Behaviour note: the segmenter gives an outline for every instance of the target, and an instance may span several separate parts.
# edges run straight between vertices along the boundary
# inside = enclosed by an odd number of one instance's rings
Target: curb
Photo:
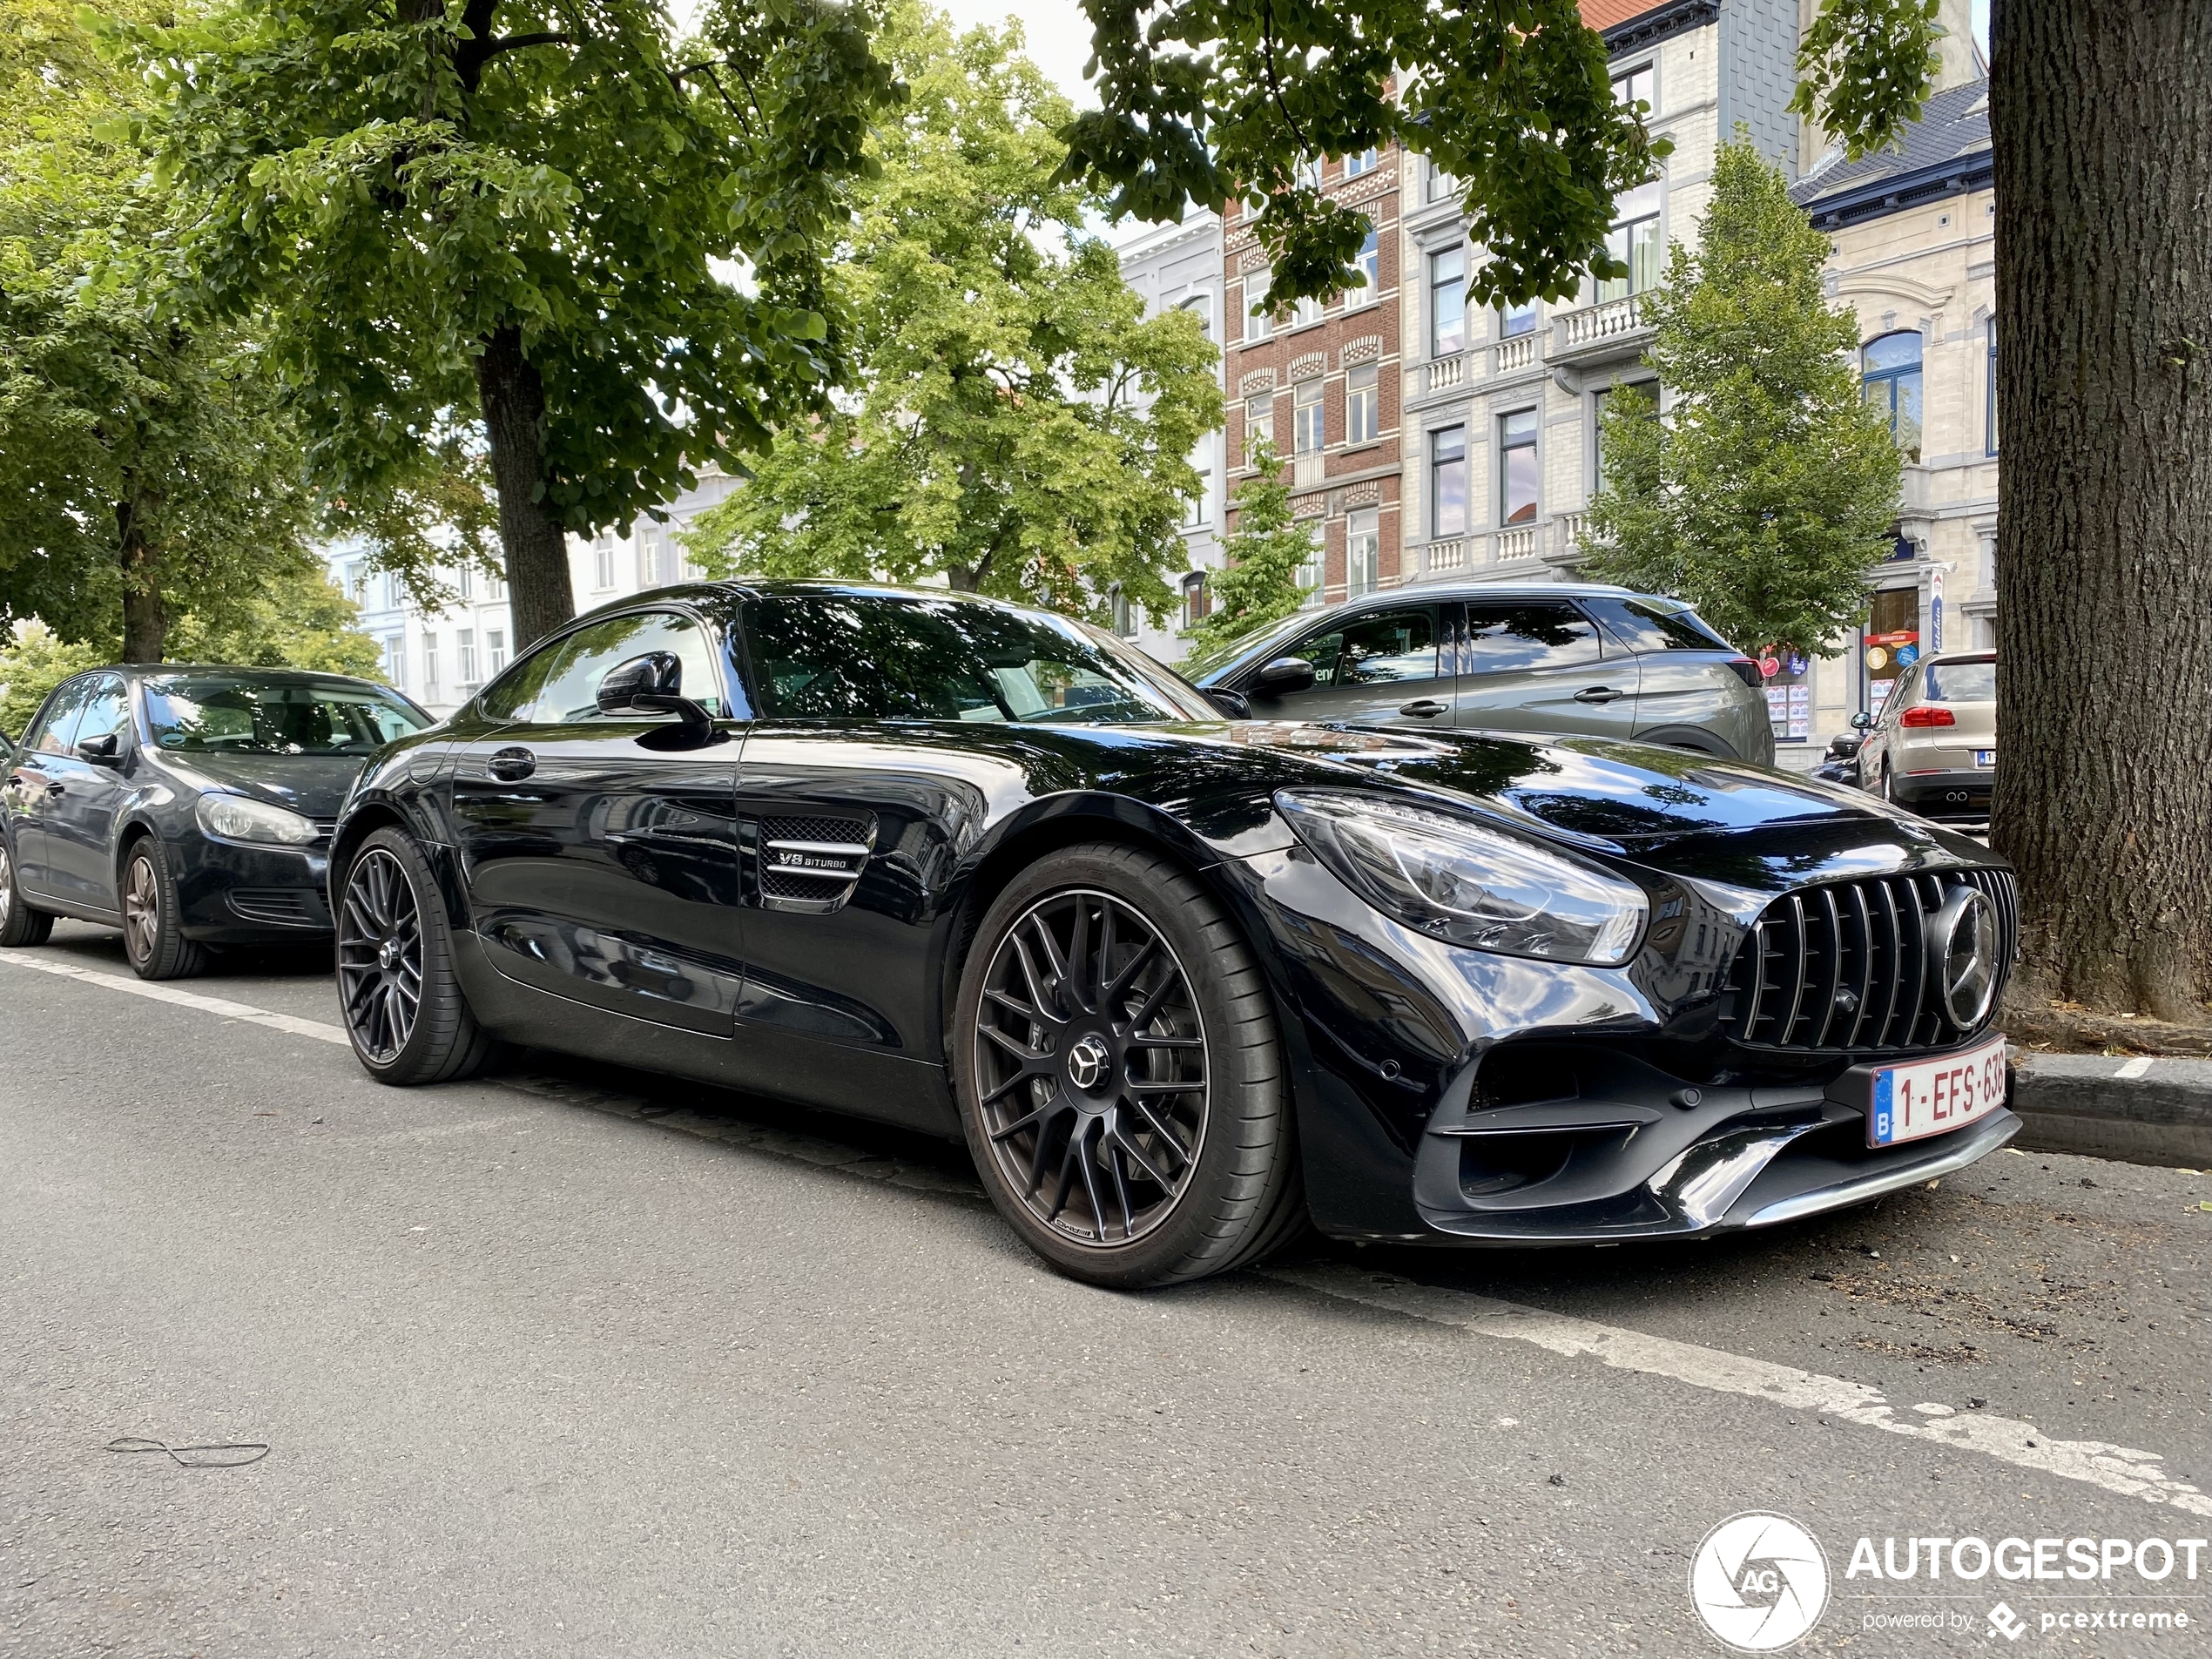
[[[2114,1058],[2098,1055],[2030,1054],[2020,1056],[2013,1073],[2012,1106],[2026,1125],[2016,1143],[2023,1150],[2075,1154],[2161,1167],[2212,1168],[2212,1060],[2188,1058]]]

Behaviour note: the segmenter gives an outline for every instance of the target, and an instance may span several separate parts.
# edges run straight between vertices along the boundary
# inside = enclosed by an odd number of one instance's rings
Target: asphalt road
[[[1445,1255],[1312,1245],[1265,1271],[1146,1297],[1103,1293],[1055,1278],[1024,1252],[983,1202],[958,1150],[689,1085],[530,1054],[495,1078],[408,1092],[369,1083],[339,1043],[322,961],[233,959],[165,1001],[134,993],[117,936],[65,924],[44,950],[0,953],[0,1653],[10,1655],[1719,1654],[1690,1604],[1689,1561],[1716,1522],[1746,1509],[1793,1517],[1821,1541],[1831,1598],[1801,1651],[2212,1654],[2212,1551],[2195,1577],[1906,1582],[1845,1573],[1859,1538],[2203,1538],[2212,1526],[2212,1177],[2017,1153],[1871,1209],[1735,1241],[1662,1249]],[[269,1446],[242,1467],[105,1449],[122,1437]],[[2148,1634],[2125,1622],[2146,1608],[2192,1622]],[[2101,1609],[2128,1633],[2045,1623]],[[1873,1623],[1902,1613],[1952,1620],[1939,1631]],[[1986,1617],[2001,1598],[2024,1635],[1994,1635]]]

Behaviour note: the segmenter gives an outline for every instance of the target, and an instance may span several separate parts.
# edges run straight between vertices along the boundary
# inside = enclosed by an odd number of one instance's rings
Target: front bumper
[[[179,893],[181,926],[185,936],[199,942],[241,944],[316,943],[331,936],[332,924],[327,900],[327,858],[326,844],[299,849],[256,846],[191,834],[171,842],[168,849]]]

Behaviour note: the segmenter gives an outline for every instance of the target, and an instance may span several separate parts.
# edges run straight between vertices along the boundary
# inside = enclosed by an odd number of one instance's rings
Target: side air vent
[[[279,889],[233,888],[225,895],[230,909],[241,919],[256,924],[318,928],[330,926],[320,897],[312,889]]]
[[[765,907],[814,914],[835,911],[850,897],[871,854],[874,827],[871,819],[826,815],[766,815],[759,819],[758,865],[760,897]]]

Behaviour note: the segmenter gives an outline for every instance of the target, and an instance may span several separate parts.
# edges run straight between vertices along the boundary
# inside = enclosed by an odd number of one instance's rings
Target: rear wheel
[[[4,836],[0,836],[0,947],[18,948],[41,945],[50,938],[55,919],[51,914],[31,908],[17,887],[12,850]]]
[[[180,904],[158,840],[145,833],[126,851],[123,880],[124,938],[130,965],[141,978],[156,981],[195,976],[206,969],[207,956],[206,947],[185,938],[182,931]]]
[[[1243,936],[1198,882],[1166,860],[1129,847],[1096,845],[1055,853],[1015,880],[986,914],[964,970],[953,1052],[966,1137],[995,1205],[1030,1246],[1062,1271],[1101,1285],[1136,1289],[1204,1277],[1253,1262],[1295,1233],[1305,1219],[1293,1119],[1270,995]]]
[[[496,1042],[474,1019],[454,970],[451,935],[428,861],[409,837],[395,827],[384,827],[368,835],[345,871],[336,922],[336,955],[341,1014],[356,1056],[372,1076],[395,1086],[429,1083],[467,1076],[480,1069],[490,1056]]]

